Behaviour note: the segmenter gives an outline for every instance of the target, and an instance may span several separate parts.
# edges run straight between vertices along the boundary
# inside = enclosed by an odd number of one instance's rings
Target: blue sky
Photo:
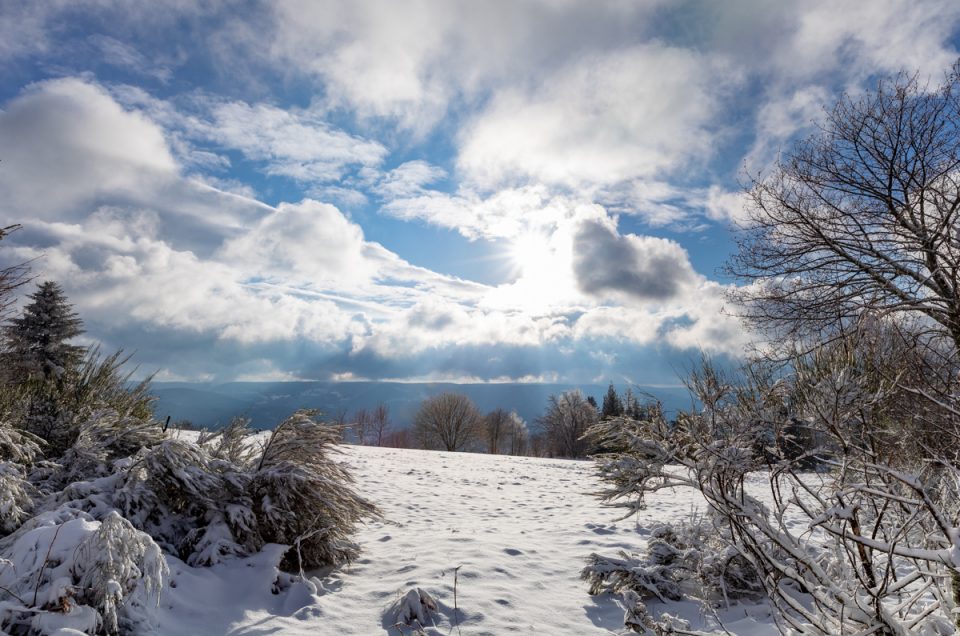
[[[30,260],[38,277],[60,280],[87,325],[86,341],[133,352],[141,368],[169,380],[261,379],[624,382],[667,385],[700,350],[733,360],[752,338],[725,309],[729,281],[718,270],[733,249],[730,227],[743,217],[745,175],[763,173],[791,141],[808,133],[842,92],[855,95],[903,68],[938,82],[957,59],[960,4],[938,0],[577,2],[562,0],[371,2],[112,2],[0,2],[0,223],[25,226],[0,247],[3,263]]]

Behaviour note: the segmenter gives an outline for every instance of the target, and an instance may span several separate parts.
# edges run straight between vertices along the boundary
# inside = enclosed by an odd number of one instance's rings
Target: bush
[[[252,554],[268,542],[292,546],[283,567],[293,570],[340,564],[356,557],[359,548],[349,538],[358,522],[377,513],[376,508],[352,489],[350,474],[330,457],[340,431],[316,422],[310,412],[299,412],[278,425],[258,454],[251,450],[244,421],[238,420],[219,435],[202,438],[200,444],[170,438],[129,458],[116,461],[111,475],[72,484],[60,495],[59,503],[84,510],[99,518],[115,510],[156,539],[161,546],[192,565],[212,565],[230,557]]]
[[[682,414],[676,427],[660,421],[611,420],[599,423],[592,433],[624,451],[598,458],[599,475],[611,485],[601,494],[634,512],[644,507],[646,494],[671,486],[697,489],[719,520],[718,544],[698,563],[698,595],[710,601],[712,588],[727,597],[764,591],[781,623],[800,634],[832,634],[851,629],[888,634],[904,633],[921,622],[930,634],[952,633],[956,573],[960,568],[955,547],[960,499],[960,470],[954,457],[910,453],[914,439],[892,444],[891,418],[902,406],[895,397],[906,389],[895,380],[903,358],[885,359],[870,343],[876,334],[853,333],[796,358],[788,368],[770,375],[760,366],[747,367],[739,377],[725,376],[707,364],[690,381],[694,396],[703,407],[701,412]],[[595,559],[588,576],[592,584],[638,593],[655,588],[664,599],[675,596],[674,584],[689,582],[684,569],[664,568],[660,554],[685,562],[689,539],[667,542],[645,558]],[[781,422],[802,421],[817,446],[799,454],[775,445],[757,447],[758,435]],[[947,433],[960,421],[960,410],[946,401],[930,402],[921,413],[926,424]],[[769,507],[758,500],[746,485],[757,479],[772,500]],[[802,469],[812,456],[821,470],[815,475]]]
[[[0,553],[5,561],[0,573],[0,583],[10,600],[0,602],[0,627],[11,633],[33,630],[46,633],[62,626],[90,633],[114,634],[153,627],[153,611],[157,605],[167,568],[159,548],[148,535],[135,529],[115,511],[98,521],[80,511],[63,508],[36,516],[0,542]]]

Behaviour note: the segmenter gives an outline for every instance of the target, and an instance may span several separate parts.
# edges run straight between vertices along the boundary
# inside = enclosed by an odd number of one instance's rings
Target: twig
[[[43,572],[49,560],[50,554],[52,550],[52,547],[56,540],[63,526],[62,522],[57,528],[53,537],[49,545],[42,565],[38,573],[33,596],[32,606],[36,606],[38,592]]]
[[[25,601],[11,590],[3,586],[0,586],[0,590],[7,592],[11,596],[19,601],[22,605],[26,606],[27,605]]]

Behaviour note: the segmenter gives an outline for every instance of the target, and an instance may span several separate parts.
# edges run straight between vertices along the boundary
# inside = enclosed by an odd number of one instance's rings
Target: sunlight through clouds
[[[18,4],[0,10],[0,147],[1,226],[21,222],[0,260],[31,259],[37,276],[58,278],[87,322],[90,341],[137,348],[145,365],[172,377],[382,378],[427,377],[499,378],[550,377],[573,381],[629,373],[645,361],[664,367],[700,348],[736,357],[747,338],[724,304],[732,282],[717,272],[733,246],[731,229],[744,215],[743,181],[765,169],[783,145],[809,131],[840,91],[855,93],[903,66],[935,78],[956,60],[960,11],[954,2],[887,0],[870,4],[805,0],[791,5],[741,0],[716,6],[697,2],[417,2],[251,2],[242,13],[229,4],[192,5],[172,0],[144,5],[108,2]]]

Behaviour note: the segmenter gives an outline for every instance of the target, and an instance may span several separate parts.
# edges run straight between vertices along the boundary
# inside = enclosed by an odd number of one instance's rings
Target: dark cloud
[[[625,295],[640,300],[662,301],[671,299],[678,295],[684,285],[693,281],[695,276],[684,249],[673,241],[654,237],[622,236],[601,221],[583,221],[574,237],[574,269],[578,286],[585,293],[598,297],[608,296],[612,293]]]

